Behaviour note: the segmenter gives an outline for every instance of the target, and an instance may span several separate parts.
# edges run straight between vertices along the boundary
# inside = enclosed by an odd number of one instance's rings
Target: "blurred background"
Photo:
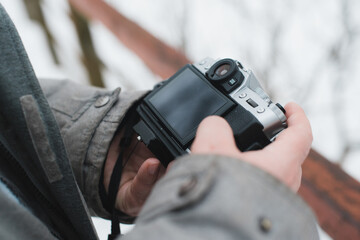
[[[118,0],[0,0],[14,22],[23,41],[38,78],[65,78],[81,83],[110,88],[121,87],[125,90],[140,89],[151,89],[154,84],[172,75],[179,68],[188,62],[194,62],[208,56],[214,58],[234,58],[253,71],[273,100],[285,104],[290,101],[295,101],[303,107],[310,118],[314,135],[313,148],[332,164],[351,176],[355,182],[360,181],[360,109],[357,105],[360,101],[360,0],[320,0],[316,1],[276,0],[272,1],[262,0],[180,0],[176,1],[156,0],[149,1],[141,0],[124,1]],[[110,230],[107,222],[94,218],[101,239],[106,239],[106,235]],[[321,232],[322,239],[341,239],[328,232]],[[359,213],[360,205],[349,210],[350,214]],[[356,199],[359,200],[360,188],[355,185]],[[354,218],[358,221],[354,226],[359,230],[360,218]]]

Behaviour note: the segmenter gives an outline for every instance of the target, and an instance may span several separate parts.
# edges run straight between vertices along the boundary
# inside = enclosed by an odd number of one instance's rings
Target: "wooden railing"
[[[311,206],[317,217],[319,224],[332,238],[341,240],[360,239],[360,183],[351,177],[341,169],[338,165],[334,164],[329,161],[316,151],[312,150],[303,165],[303,178],[301,187],[299,193],[307,203]],[[141,27],[114,9],[105,2],[101,0],[69,0],[73,7],[90,19],[102,22],[124,45],[138,55],[149,68],[153,72],[165,79],[169,77],[185,64],[190,62],[182,53],[174,49],[158,39]]]
[[[360,239],[360,183],[351,177],[346,173],[337,165],[329,161],[316,151],[312,150],[303,165],[303,173],[302,184],[299,193],[312,208],[317,216],[320,226],[334,239],[344,240],[353,239]]]

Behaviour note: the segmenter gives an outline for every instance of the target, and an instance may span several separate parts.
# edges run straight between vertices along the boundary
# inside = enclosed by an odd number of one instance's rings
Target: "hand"
[[[226,121],[220,117],[211,116],[205,119],[200,125],[198,129],[197,134],[191,149],[193,154],[217,154],[237,158],[250,163],[271,174],[280,180],[296,192],[299,188],[301,183],[302,170],[301,166],[309,152],[313,138],[310,124],[304,112],[300,106],[294,103],[285,105],[288,127],[279,134],[275,141],[261,150],[245,152],[239,151],[235,144],[232,130]]]
[[[159,160],[153,157],[153,155],[146,147],[143,143],[138,141],[135,136],[134,136],[129,147],[125,149],[123,162],[127,162],[126,163],[123,169],[115,206],[119,210],[131,216],[137,216],[147,198],[156,182],[165,173],[165,169],[161,164]],[[104,181],[103,181],[106,191],[108,191],[111,175],[120,151],[119,145],[121,134],[118,134],[113,140],[110,147],[104,169]]]

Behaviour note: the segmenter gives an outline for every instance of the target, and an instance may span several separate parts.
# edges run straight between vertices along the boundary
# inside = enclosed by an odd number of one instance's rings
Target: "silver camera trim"
[[[248,111],[254,115],[257,119],[264,127],[263,131],[270,141],[273,141],[279,132],[280,132],[287,127],[286,118],[285,114],[274,104],[261,86],[259,82],[251,70],[243,68],[240,62],[236,61],[239,69],[244,76],[244,79],[241,85],[230,93],[229,96]],[[208,57],[192,65],[195,67],[205,76],[205,74],[217,60]],[[254,107],[248,103],[249,99],[253,100],[258,106]]]

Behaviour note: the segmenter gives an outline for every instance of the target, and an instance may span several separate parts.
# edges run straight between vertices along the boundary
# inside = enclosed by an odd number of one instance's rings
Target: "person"
[[[297,104],[291,103],[286,106],[289,127],[278,136],[275,142],[258,151],[240,152],[236,147],[231,128],[224,119],[214,116],[206,118],[200,125],[191,148],[191,154],[175,159],[166,170],[146,147],[133,136],[128,147],[122,147],[121,142],[125,129],[123,125],[127,112],[135,102],[143,96],[143,92],[120,92],[120,88],[112,91],[86,86],[82,86],[66,81],[42,81],[40,87],[13,24],[0,3],[0,210],[0,239],[96,239],[97,235],[91,223],[90,214],[110,219],[111,213],[106,205],[106,196],[113,171],[120,153],[125,157],[115,204],[119,219],[126,223],[132,222],[136,216],[134,229],[121,238],[128,239],[318,239],[316,220],[310,209],[296,193],[301,182],[301,166],[309,151],[312,140],[311,128],[305,113]]]

